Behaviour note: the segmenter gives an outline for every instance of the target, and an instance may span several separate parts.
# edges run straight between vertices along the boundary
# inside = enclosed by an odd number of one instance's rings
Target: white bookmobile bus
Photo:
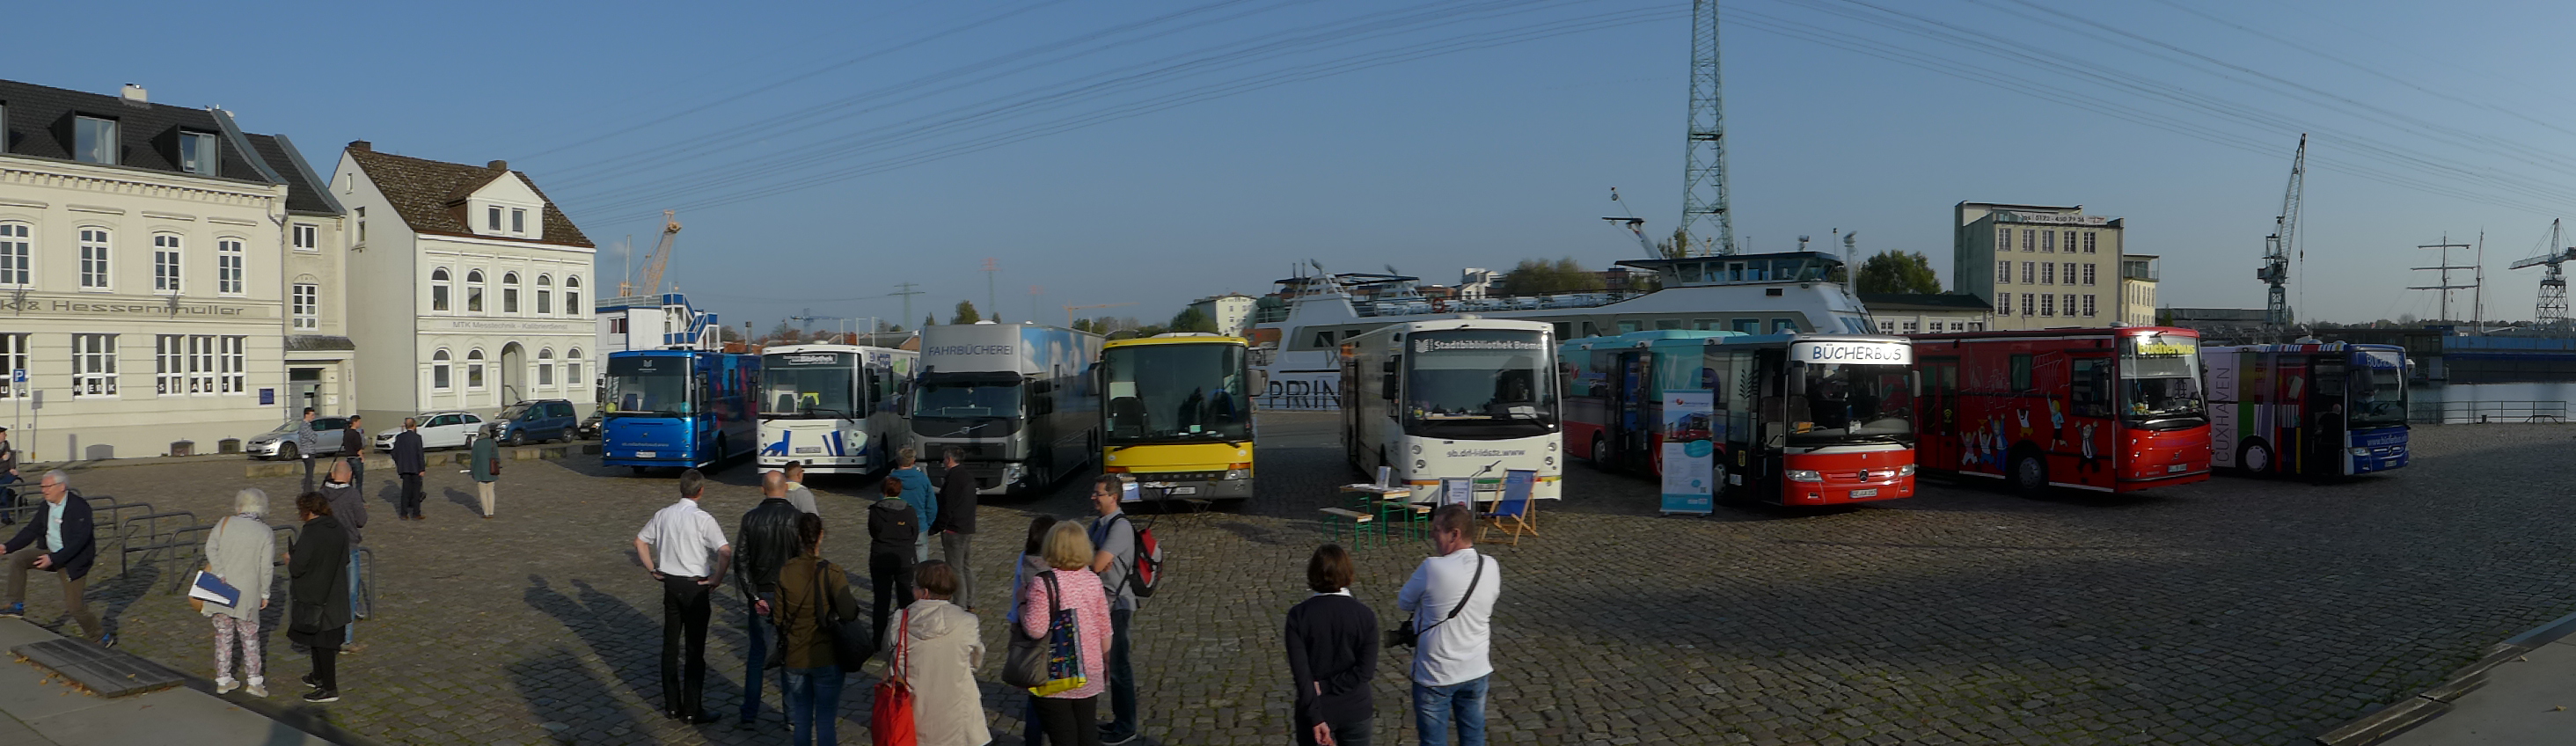
[[[1563,465],[1555,343],[1552,324],[1530,321],[1462,318],[1398,323],[1362,334],[1346,342],[1341,405],[1348,458],[1363,474],[1376,475],[1380,466],[1389,467],[1394,484],[1428,489],[1446,478],[1468,478],[1478,492],[1499,491],[1507,470],[1535,471],[1534,498],[1559,498]]]
[[[758,464],[764,468],[780,467],[791,461],[802,461],[808,472],[818,474],[868,474],[889,466],[896,450],[911,444],[905,415],[898,403],[913,373],[918,353],[908,350],[836,344],[772,346],[761,356],[765,373],[761,392]]]
[[[932,477],[946,479],[937,461],[947,447],[962,451],[960,467],[974,477],[979,494],[1021,495],[1048,488],[1088,467],[1100,453],[1101,404],[1094,388],[1102,337],[1038,324],[988,323],[931,326],[923,329],[921,366],[911,400],[911,428]]]

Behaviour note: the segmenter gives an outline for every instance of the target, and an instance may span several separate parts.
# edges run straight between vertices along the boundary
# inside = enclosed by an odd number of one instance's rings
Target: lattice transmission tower
[[[1736,250],[1732,234],[1725,161],[1719,43],[1718,4],[1716,0],[1695,0],[1692,33],[1692,52],[1683,216],[1680,225],[1686,245],[1700,254],[1733,254]]]

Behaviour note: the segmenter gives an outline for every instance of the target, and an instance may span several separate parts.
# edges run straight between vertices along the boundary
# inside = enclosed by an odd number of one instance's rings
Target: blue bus
[[[2305,341],[2299,343],[2202,348],[2201,356],[2211,427],[2212,464],[2256,475],[2299,476],[2323,480],[2403,468],[2410,462],[2407,382],[2411,365],[2401,346]]]
[[[640,473],[648,467],[714,469],[738,458],[750,457],[758,447],[759,412],[753,394],[760,384],[761,360],[755,355],[685,350],[615,351],[608,356],[602,410],[602,461],[607,466],[627,466]]]

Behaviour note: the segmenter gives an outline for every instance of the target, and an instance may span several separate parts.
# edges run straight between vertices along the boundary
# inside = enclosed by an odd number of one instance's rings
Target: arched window
[[[441,267],[433,270],[431,277],[431,299],[433,311],[444,312],[451,310],[451,275],[448,269]]]
[[[439,349],[433,353],[431,370],[432,388],[436,391],[448,391],[452,389],[451,354],[447,349]]]
[[[551,387],[555,385],[554,378],[555,363],[553,349],[545,348],[539,352],[537,366],[537,385],[541,387]]]
[[[484,292],[484,274],[479,270],[470,270],[466,277],[466,311],[479,313],[484,310],[483,296]]]
[[[589,386],[589,380],[583,377],[583,364],[582,351],[577,348],[572,348],[567,352],[565,379],[566,385],[570,387],[585,387]]]
[[[483,390],[485,386],[484,353],[479,348],[468,352],[465,363],[466,371],[467,387],[471,390]]]
[[[535,292],[536,314],[541,315],[550,315],[552,311],[551,299],[553,283],[550,276],[542,274],[537,277],[535,284]]]
[[[0,287],[25,287],[31,284],[31,268],[32,246],[30,239],[31,227],[25,223],[0,223]]]
[[[504,273],[502,280],[502,312],[508,314],[518,314],[519,308],[520,276],[514,272]]]
[[[572,315],[587,315],[591,310],[581,304],[581,280],[577,275],[565,277],[565,313]]]

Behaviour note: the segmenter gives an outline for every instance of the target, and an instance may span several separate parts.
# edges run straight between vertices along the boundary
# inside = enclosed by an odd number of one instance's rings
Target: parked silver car
[[[304,456],[296,442],[296,433],[305,423],[300,418],[286,422],[244,444],[244,451],[251,457],[264,459],[298,460]],[[313,456],[337,455],[342,449],[342,430],[346,428],[348,419],[344,417],[317,417],[311,423],[317,432]]]
[[[460,410],[418,413],[414,418],[420,423],[419,432],[425,449],[460,448],[468,446],[486,422],[478,415]],[[381,452],[390,452],[396,435],[402,430],[397,422],[375,436],[375,448]]]

